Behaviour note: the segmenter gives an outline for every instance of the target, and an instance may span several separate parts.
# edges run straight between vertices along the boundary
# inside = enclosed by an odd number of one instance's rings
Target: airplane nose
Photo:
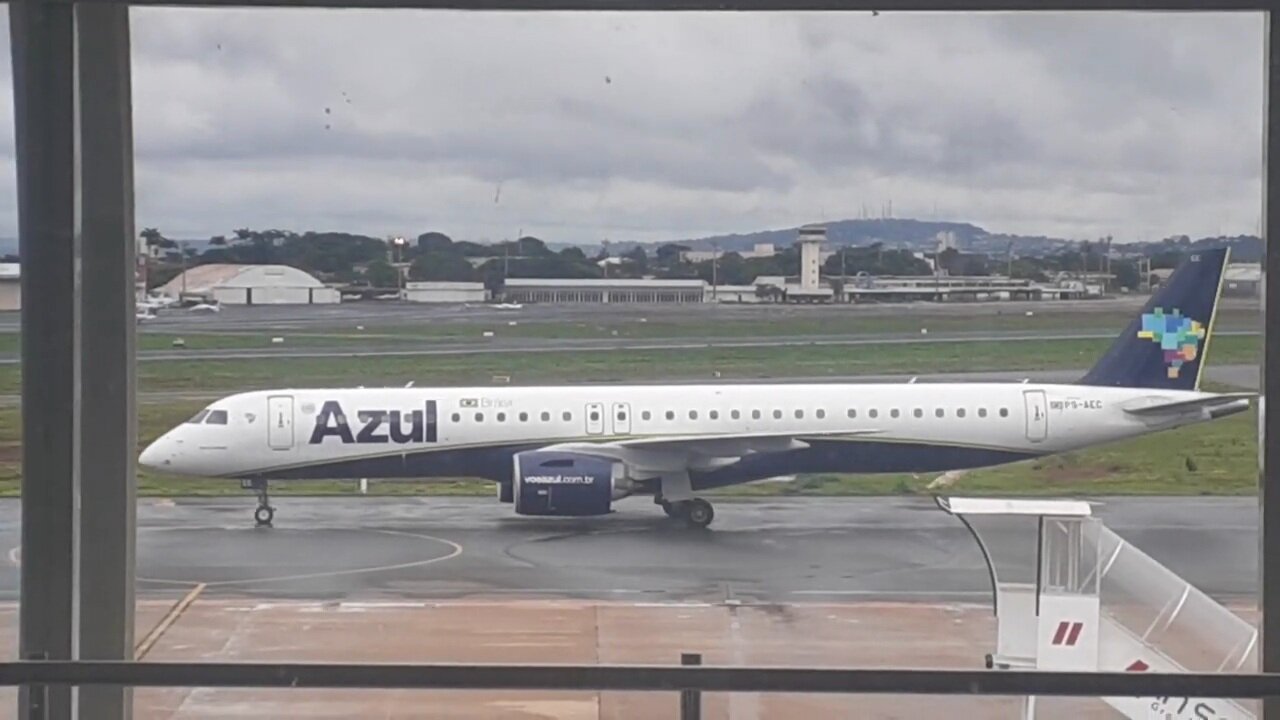
[[[147,446],[139,456],[138,461],[139,465],[146,468],[154,470],[163,470],[171,461],[171,453],[165,449],[166,442],[165,438],[161,437]]]

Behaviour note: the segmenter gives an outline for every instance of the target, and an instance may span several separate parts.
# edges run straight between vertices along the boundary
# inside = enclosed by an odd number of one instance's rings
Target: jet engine
[[[609,514],[613,501],[631,494],[631,482],[625,478],[623,466],[611,460],[574,453],[549,451],[529,451],[515,455],[510,494],[516,514],[552,516],[584,516]],[[506,492],[500,488],[500,499],[505,500]]]

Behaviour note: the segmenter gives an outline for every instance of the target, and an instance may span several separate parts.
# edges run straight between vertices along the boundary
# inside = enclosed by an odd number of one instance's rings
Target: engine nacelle
[[[612,501],[630,493],[620,465],[610,460],[575,453],[548,451],[532,451],[516,454],[513,458],[512,494],[516,513],[522,515],[577,516],[603,515],[611,512]]]

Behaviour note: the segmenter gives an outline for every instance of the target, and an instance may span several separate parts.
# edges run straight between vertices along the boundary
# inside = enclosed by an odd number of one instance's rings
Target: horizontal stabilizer
[[[1249,400],[1257,396],[1254,392],[1237,392],[1219,394],[1183,400],[1157,402],[1123,408],[1128,414],[1143,416],[1185,412],[1196,409],[1205,408],[1212,411],[1216,409],[1237,409],[1242,410],[1247,408]]]

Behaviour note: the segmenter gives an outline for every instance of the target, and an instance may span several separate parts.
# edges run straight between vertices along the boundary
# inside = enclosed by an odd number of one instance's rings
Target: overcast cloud
[[[555,242],[646,241],[773,228],[875,213],[890,200],[896,216],[970,221],[998,231],[1129,240],[1257,232],[1260,209],[1263,20],[1261,14],[916,15],[820,14],[480,14],[396,11],[199,10],[133,9],[138,225],[158,227],[171,237],[205,237],[243,226],[343,230],[379,235],[440,230],[462,239],[502,239],[522,230]],[[14,235],[13,140],[6,25],[0,140],[6,170],[0,178],[0,235]]]

